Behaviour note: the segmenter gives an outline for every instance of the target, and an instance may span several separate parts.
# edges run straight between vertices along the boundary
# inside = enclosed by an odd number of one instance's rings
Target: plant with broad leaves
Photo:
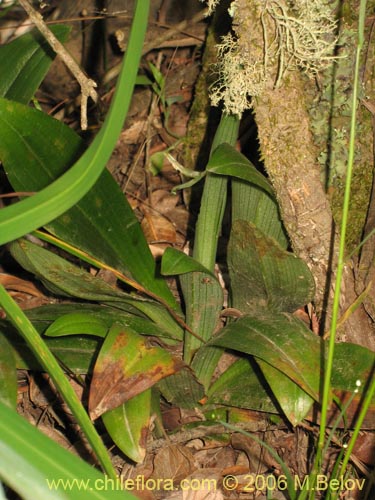
[[[22,341],[8,321],[1,322],[0,340],[15,359],[3,372],[4,382],[0,398],[14,407],[14,372],[16,367],[46,369],[42,362],[44,353],[51,353],[72,372],[92,374],[89,392],[89,412],[92,419],[101,418],[113,441],[133,462],[144,460],[151,416],[160,413],[158,406],[161,398],[181,408],[199,408],[203,413],[221,409],[249,409],[281,414],[294,426],[312,415],[313,406],[321,401],[322,373],[325,362],[326,344],[292,313],[314,300],[314,280],[306,264],[288,250],[288,242],[273,189],[266,178],[234,147],[238,136],[239,117],[223,114],[204,175],[204,186],[192,257],[169,247],[165,252],[159,273],[137,220],[126,199],[108,172],[104,169],[93,188],[58,219],[55,214],[43,222],[45,231],[36,231],[36,236],[99,268],[112,269],[116,277],[143,295],[122,291],[37,243],[22,238],[10,243],[9,250],[16,261],[39,280],[55,295],[69,298],[69,302],[44,306],[29,311],[20,323],[16,306],[2,296],[2,304],[26,340]],[[23,37],[0,49],[0,61],[17,48],[22,71],[0,82],[0,132],[3,140],[0,146],[0,157],[11,184],[16,191],[39,191],[59,177],[83,152],[84,144],[77,134],[61,123],[27,105],[48,67],[50,56],[42,50],[42,41],[37,36],[26,44]],[[357,379],[366,381],[372,373],[373,353],[359,346],[341,344],[336,347],[331,396],[346,401],[351,392],[351,405],[347,410],[347,424],[351,425],[361,402],[362,393],[354,393]],[[228,185],[231,189],[231,229],[226,258],[228,270],[229,308],[225,307],[223,290],[215,271],[217,245],[226,206]],[[175,300],[163,276],[179,276],[184,308]],[[237,359],[222,373],[214,375],[218,362],[227,350],[237,353]],[[39,56],[43,62],[33,80],[25,81],[24,74]],[[330,419],[340,419],[340,409],[333,404],[329,411]],[[19,223],[17,237],[31,230]],[[55,365],[48,365],[58,381],[61,375]],[[182,349],[182,357],[174,353],[176,345]],[[90,435],[87,424],[82,422],[83,430]],[[46,340],[36,347],[38,337]]]

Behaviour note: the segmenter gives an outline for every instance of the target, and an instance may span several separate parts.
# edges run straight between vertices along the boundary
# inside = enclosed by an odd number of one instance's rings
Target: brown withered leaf
[[[141,224],[142,229],[148,242],[151,243],[159,242],[166,243],[176,243],[177,236],[175,227],[165,216],[154,213],[148,210],[145,214]]]
[[[182,361],[174,357],[162,347],[149,346],[146,338],[141,336],[133,330],[115,324],[110,330],[105,339],[94,368],[89,397],[89,412],[92,419],[96,419],[105,412],[119,406],[138,394],[153,386],[157,382],[166,377],[175,373],[184,366]]]

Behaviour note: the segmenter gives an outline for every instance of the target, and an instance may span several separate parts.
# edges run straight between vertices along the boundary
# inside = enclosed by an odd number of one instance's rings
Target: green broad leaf
[[[163,255],[161,272],[166,275],[179,275],[182,290],[186,307],[186,322],[192,330],[205,341],[210,339],[218,324],[224,298],[222,288],[216,276],[208,270],[195,259],[183,253],[169,247]],[[189,365],[195,353],[202,345],[202,341],[186,331],[184,343],[184,359]],[[206,387],[210,380],[213,372],[205,363],[205,368],[201,369],[202,367],[197,363],[195,369],[204,376],[204,380],[200,378],[201,381]]]
[[[187,366],[186,366],[173,375],[163,379],[157,384],[157,387],[160,391],[162,395],[167,401],[176,406],[181,408],[192,409],[200,406],[199,402],[205,397],[205,391],[202,383],[198,381],[193,371]]]
[[[232,306],[244,313],[256,314],[259,309],[267,309],[277,312],[292,312],[311,301],[314,297],[315,289],[314,280],[306,264],[300,259],[291,253],[286,251],[272,238],[267,237],[250,222],[237,220],[233,223],[228,250],[228,264],[231,286]]]
[[[47,346],[59,361],[65,369],[77,374],[84,374],[92,372],[93,366],[103,340],[97,338],[84,336],[77,336],[72,338],[68,337],[45,339]],[[11,346],[15,360],[15,366],[19,369],[44,370],[33,354],[28,346],[19,334],[9,325],[0,324],[1,334],[6,338]]]
[[[270,184],[267,180],[252,164],[244,155],[237,151],[234,147],[227,143],[222,143],[214,151],[210,159],[206,169],[208,172],[220,175],[224,175],[238,178],[246,181],[260,188],[274,198],[274,193]]]
[[[206,391],[207,391],[210,386],[212,377],[217,367],[219,361],[224,351],[223,349],[216,346],[210,346],[204,345],[198,349],[193,358],[191,363],[191,367],[194,371],[198,379],[203,385]]]
[[[161,278],[156,277],[156,265],[139,224],[127,200],[109,172],[105,170],[89,193],[72,208],[47,226],[49,231],[63,240],[79,248],[104,263],[124,273],[130,273],[134,279],[146,288],[169,303],[171,307],[178,309],[176,302],[165,281]],[[0,158],[14,191],[36,192],[47,186],[67,170],[81,155],[84,149],[84,144],[77,134],[64,124],[39,111],[17,103],[0,99],[0,134],[2,138],[0,145]]]
[[[12,348],[8,340],[0,331],[0,402],[1,402],[7,405],[11,408],[16,409],[17,401],[17,378],[15,358]]]
[[[0,85],[0,96],[8,99],[17,101],[25,104],[29,102],[38,88],[49,68],[56,54],[41,33],[36,28],[30,32],[21,36],[7,44],[0,47],[0,66],[2,70]],[[71,28],[63,25],[50,26],[50,29],[60,42],[66,41],[70,32]]]
[[[208,391],[208,396],[207,405],[216,404],[271,413],[280,413],[279,409],[275,404],[271,391],[262,374],[258,365],[252,359],[242,358],[235,362],[213,383]]]
[[[304,323],[290,314],[265,311],[255,316],[246,315],[225,327],[208,344],[214,345],[252,355],[264,361],[284,374],[311,396],[314,400],[319,401],[319,396],[321,373],[321,340],[308,329]]]
[[[136,308],[146,317],[153,321],[152,325],[155,324],[164,332],[163,337],[164,342],[170,344],[175,344],[177,340],[181,341],[183,338],[183,330],[181,326],[177,324],[177,323],[161,304],[145,301],[137,301],[135,304]],[[128,304],[121,302],[116,302],[105,304],[117,309],[128,311]],[[149,327],[143,332],[138,333],[149,333]],[[159,336],[158,333],[158,329],[155,329],[155,335]],[[139,328],[133,328],[137,330]]]
[[[373,373],[375,358],[375,352],[357,344],[347,343],[342,342],[335,345],[332,376],[331,383],[335,389],[348,391],[352,392],[358,388],[356,383],[359,379],[361,385],[358,392],[362,392]]]
[[[108,330],[118,318],[119,323],[126,325],[129,318],[135,317],[127,312],[114,307],[102,304],[80,303],[69,302],[69,303],[48,304],[24,311],[25,313],[30,320],[35,324],[40,325],[40,331],[46,330],[53,322],[62,317],[72,315],[79,312],[85,315],[91,316],[103,322],[107,326]],[[141,318],[146,318],[139,313]]]
[[[194,333],[198,335],[206,342],[211,339],[214,332],[218,328],[224,298],[222,288],[216,277],[213,277],[211,273],[193,272],[180,275],[180,283],[186,306],[186,322]],[[186,332],[184,343],[184,359],[189,365],[197,350],[202,346],[202,341],[189,332]],[[212,373],[205,371],[206,381],[210,380]]]
[[[289,243],[286,231],[283,225],[278,204],[275,198],[268,195],[264,191],[245,181],[236,179],[232,179],[231,183],[232,199],[232,223],[238,220],[242,220],[252,222],[254,226],[267,236],[276,240],[283,249],[288,249]]]
[[[182,339],[182,330],[172,318],[163,306],[151,300],[128,294],[110,285],[99,278],[92,275],[83,269],[69,262],[55,254],[41,247],[26,240],[18,240],[10,244],[10,250],[13,256],[23,267],[37,276],[45,285],[49,289],[58,295],[73,296],[77,298],[115,305],[116,304],[127,312],[140,316],[146,315],[161,326],[165,337]]]
[[[121,483],[115,488],[105,488],[108,481],[107,477],[75,455],[64,449],[30,424],[13,410],[0,402],[0,476],[4,482],[25,500],[41,499],[46,500],[113,500],[131,500],[136,498],[130,493],[121,489]]]
[[[150,320],[136,317],[125,313],[118,312],[113,309],[109,309],[106,313],[106,321],[98,316],[94,316],[87,312],[79,312],[67,314],[56,319],[47,329],[44,334],[50,337],[58,337],[68,335],[92,335],[104,338],[112,324],[116,322],[125,328],[129,327],[133,329],[138,333],[142,335],[149,335],[164,338],[168,338],[168,332],[167,332]],[[76,309],[83,309],[77,303]],[[98,308],[100,313],[100,305]]]
[[[178,336],[179,331],[175,327],[171,328],[160,319],[160,325],[156,323],[136,309],[129,311],[128,304],[117,303],[100,304],[90,304],[76,303],[41,306],[27,311],[27,316],[34,322],[41,323],[41,328],[47,328],[44,332],[45,335],[53,337],[75,334],[94,334],[89,332],[91,327],[91,321],[98,322],[97,327],[95,330],[95,334],[103,337],[112,325],[116,322],[120,324],[124,327],[130,327],[138,333],[144,335],[149,335],[163,338],[163,342],[175,344],[182,337]],[[157,305],[155,303],[155,316],[157,321]],[[105,324],[105,332],[101,325]]]
[[[335,347],[335,351],[331,381],[332,388],[334,393],[343,405],[350,397],[351,401],[345,415],[346,419],[343,423],[346,427],[353,428],[363,403],[363,399],[374,374],[374,369],[375,353],[360,345],[348,343],[338,343]],[[371,403],[362,426],[363,429],[368,429],[375,430],[375,396]],[[331,407],[331,413],[329,416],[329,422],[333,422],[339,415],[339,407]]]
[[[103,422],[110,436],[119,449],[128,457],[136,463],[142,463],[144,459],[146,452],[147,439],[150,422],[151,404],[151,389],[148,389],[141,393],[114,409],[107,412],[102,415]]]
[[[147,340],[129,328],[126,329],[116,323],[110,330],[105,339],[95,364],[90,390],[89,403],[90,418],[95,419],[107,411],[114,409],[152,386],[160,380],[179,371],[183,365],[181,361],[174,357],[163,348],[156,346],[151,346]]]
[[[101,279],[92,275],[83,269],[75,265],[44,248],[27,240],[21,239],[10,244],[10,251],[12,255],[23,268],[37,276],[49,290],[59,295],[71,296],[86,300],[99,301],[111,301],[130,299],[133,303],[134,299],[129,295],[110,285]]]
[[[161,273],[166,276],[175,275],[179,275],[188,273],[193,272],[199,272],[203,273],[208,274],[216,278],[212,273],[196,260],[182,252],[171,247],[168,247],[165,251],[163,255],[162,260]]]
[[[56,337],[71,335],[91,335],[104,338],[108,331],[108,327],[104,321],[99,318],[87,313],[79,312],[67,314],[57,319],[49,326],[45,332],[45,336]],[[77,304],[77,309],[80,307]]]
[[[263,374],[267,381],[276,400],[290,423],[294,426],[298,425],[309,413],[314,403],[314,400],[288,377],[284,375],[278,370],[267,363],[257,358],[257,361],[262,370]]]

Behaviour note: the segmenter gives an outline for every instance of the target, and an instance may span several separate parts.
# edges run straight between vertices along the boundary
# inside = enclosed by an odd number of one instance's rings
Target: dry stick
[[[42,15],[35,10],[30,4],[28,0],[19,0],[20,3],[29,16],[31,20],[42,34],[55,52],[55,53],[59,55],[78,82],[81,88],[81,126],[82,130],[87,130],[87,105],[88,97],[92,98],[95,103],[98,99],[98,95],[95,89],[97,85],[94,81],[86,76],[80,67],[58,39],[55,36],[48,27],[44,21]]]

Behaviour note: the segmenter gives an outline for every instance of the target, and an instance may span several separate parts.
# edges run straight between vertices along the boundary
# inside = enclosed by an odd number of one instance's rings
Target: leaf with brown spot
[[[175,358],[163,348],[149,345],[146,339],[131,329],[116,324],[113,325],[105,339],[94,368],[89,400],[89,411],[92,419],[96,419],[105,412],[113,409],[146,390],[162,379],[177,372],[183,365],[182,361]]]
[[[151,389],[148,389],[120,406],[103,414],[102,418],[105,426],[112,439],[119,449],[124,453],[132,460],[137,463],[143,462],[146,452],[146,448],[148,432],[150,422],[151,404]]]

